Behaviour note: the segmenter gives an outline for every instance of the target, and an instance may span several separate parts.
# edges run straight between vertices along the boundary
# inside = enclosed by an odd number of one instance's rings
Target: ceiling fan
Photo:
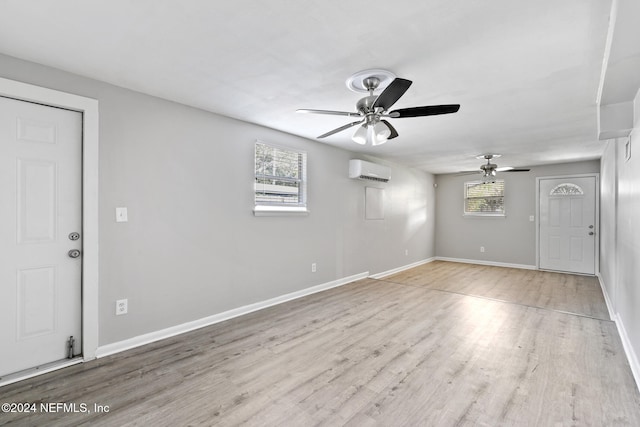
[[[486,159],[487,163],[480,166],[479,171],[482,175],[483,181],[486,182],[495,182],[497,172],[526,172],[531,170],[527,168],[501,167],[498,167],[497,164],[491,163],[492,159],[497,158],[501,156],[500,154],[485,154],[475,157],[478,159]],[[464,171],[463,174],[479,173],[477,171]]]
[[[398,137],[398,131],[385,119],[390,118],[397,118],[416,117],[455,113],[460,109],[460,104],[434,105],[399,109],[388,111],[408,89],[413,81],[395,77],[395,75],[385,70],[364,70],[353,75],[347,81],[347,86],[351,89],[358,92],[366,92],[370,94],[359,100],[356,105],[356,112],[350,112],[309,109],[297,109],[298,113],[309,113],[358,117],[358,120],[332,130],[317,137],[324,138],[356,126],[361,125],[356,131],[352,138],[356,143],[363,145],[369,143],[374,146],[383,144],[388,140]],[[375,90],[384,88],[380,95],[374,95]]]

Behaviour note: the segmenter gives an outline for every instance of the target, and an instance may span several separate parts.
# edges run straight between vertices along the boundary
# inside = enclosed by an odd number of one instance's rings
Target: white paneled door
[[[6,98],[0,96],[0,363],[0,377],[67,358],[69,354],[68,340],[73,335],[75,356],[81,352],[81,288],[82,212],[81,207],[82,113]]]
[[[587,176],[584,177],[540,179],[539,184],[539,267],[543,269],[585,274],[595,274],[596,224],[596,176]]]

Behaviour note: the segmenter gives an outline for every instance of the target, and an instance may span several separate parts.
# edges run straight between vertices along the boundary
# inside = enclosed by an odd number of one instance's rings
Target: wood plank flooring
[[[408,284],[468,295],[485,297],[503,301],[583,315],[605,320],[611,320],[597,279],[592,276],[575,275],[552,272],[436,261],[385,278],[386,281]]]
[[[380,280],[366,279],[122,353],[0,388],[0,402],[86,403],[91,413],[0,413],[0,425],[183,426],[192,425],[321,426],[500,426],[571,426],[640,425],[640,398],[613,322],[609,321],[603,299],[593,279],[588,277],[441,262],[435,262]],[[109,406],[109,413],[94,413],[93,404]]]

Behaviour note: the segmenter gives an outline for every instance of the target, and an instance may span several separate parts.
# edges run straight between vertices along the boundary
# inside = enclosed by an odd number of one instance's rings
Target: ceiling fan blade
[[[531,170],[527,168],[522,168],[506,167],[496,168],[497,173],[498,172],[527,172]]]
[[[360,117],[360,113],[350,112],[334,111],[330,110],[326,110],[306,109],[299,109],[295,112],[302,113],[312,113],[316,114],[335,115],[354,117]]]
[[[330,131],[324,134],[317,137],[318,138],[324,138],[326,137],[345,130],[357,125],[361,124],[365,121],[363,118],[363,120],[350,123]]]
[[[397,118],[416,117],[436,115],[455,113],[459,110],[460,106],[459,104],[449,104],[447,105],[441,105],[425,106],[401,109],[395,110],[388,113],[389,117],[393,118]]]
[[[391,132],[390,136],[386,139],[392,139],[398,137],[399,135],[395,128],[387,121],[385,120],[381,120],[381,122],[385,124],[389,129]]]
[[[408,89],[411,85],[412,81],[400,78],[395,78],[383,91],[378,97],[373,104],[373,108],[381,107],[385,111],[389,109]]]

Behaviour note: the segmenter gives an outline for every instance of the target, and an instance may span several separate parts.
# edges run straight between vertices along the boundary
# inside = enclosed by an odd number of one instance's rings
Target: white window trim
[[[506,205],[503,212],[501,213],[488,212],[484,213],[480,212],[466,212],[465,208],[466,204],[466,192],[467,184],[474,183],[484,183],[481,181],[465,181],[463,187],[463,217],[478,218],[496,218],[500,219],[502,218],[506,218]],[[503,200],[506,196],[506,181],[504,187]]]
[[[253,211],[255,216],[302,216],[307,215],[311,212],[306,207],[298,206],[283,206],[261,205],[256,205]]]
[[[500,214],[502,213],[463,213],[463,217],[470,217],[491,218],[506,218],[506,213]]]
[[[264,203],[266,204],[254,204],[253,212],[254,216],[307,216],[310,212],[307,206],[308,189],[307,186],[307,160],[308,160],[306,151],[267,142],[257,139],[254,144],[254,157],[255,155],[255,144],[262,144],[284,150],[294,151],[303,154],[305,157],[304,173],[301,182],[303,187],[304,203],[300,205],[290,206]]]

